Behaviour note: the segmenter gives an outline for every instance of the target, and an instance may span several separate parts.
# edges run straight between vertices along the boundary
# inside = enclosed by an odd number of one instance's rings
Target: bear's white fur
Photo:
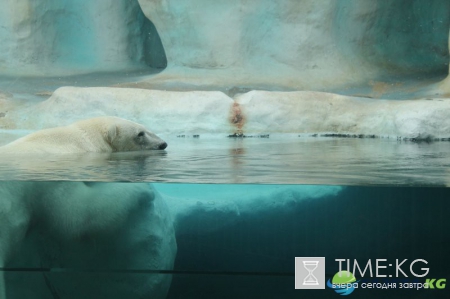
[[[67,126],[41,130],[18,139],[0,148],[0,153],[51,153],[58,154],[73,153],[96,152],[115,152],[145,150],[160,149],[164,149],[168,145],[164,141],[141,125],[118,117],[105,116],[79,121]]]
[[[146,183],[95,183],[73,182],[2,182],[0,184],[0,267],[13,268],[62,268],[61,272],[28,273],[24,272],[0,272],[0,299],[13,298],[165,298],[170,284],[171,275],[148,273],[126,273],[130,270],[172,270],[176,251],[176,245],[173,223],[165,203],[151,185]],[[90,272],[84,270],[100,270],[100,273]]]
[[[149,184],[121,183],[48,182],[2,181],[0,185],[0,268],[63,268],[69,272],[27,274],[23,272],[0,272],[0,299],[17,298],[165,298],[171,278],[168,274],[135,274],[125,272],[131,270],[172,270],[176,251],[175,234],[169,212],[162,199]],[[42,153],[49,154],[77,154],[91,152],[110,152],[164,149],[168,144],[138,123],[115,117],[99,117],[77,122],[68,126],[42,130],[18,139],[0,148],[0,154]],[[101,270],[105,273],[82,272],[86,270]],[[110,270],[119,272],[107,274]]]

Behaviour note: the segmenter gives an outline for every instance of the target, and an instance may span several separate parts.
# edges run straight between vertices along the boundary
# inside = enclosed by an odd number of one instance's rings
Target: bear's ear
[[[113,126],[110,126],[106,133],[106,141],[111,145],[116,137],[118,132],[117,126],[115,125],[111,125]]]

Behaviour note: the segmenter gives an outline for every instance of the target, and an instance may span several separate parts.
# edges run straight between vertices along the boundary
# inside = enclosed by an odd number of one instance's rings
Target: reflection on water
[[[349,139],[315,138],[281,135],[268,138],[254,138],[236,139],[214,136],[202,136],[198,138],[176,138],[164,137],[170,146],[164,151],[132,152],[125,153],[48,156],[2,156],[0,163],[0,180],[67,180],[90,181],[136,181],[189,183],[255,183],[278,184],[326,184],[349,185],[413,185],[424,186],[447,185],[449,180],[447,168],[450,164],[450,146],[447,142],[425,143],[404,142],[391,139]]]

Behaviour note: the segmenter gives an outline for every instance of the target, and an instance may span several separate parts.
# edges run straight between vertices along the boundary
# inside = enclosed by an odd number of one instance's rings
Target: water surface
[[[36,180],[107,181],[165,182],[170,183],[210,183],[299,184],[352,185],[435,186],[446,186],[450,180],[450,146],[449,142],[419,143],[390,139],[315,138],[281,135],[272,135],[268,138],[228,138],[224,136],[201,135],[197,138],[190,136],[181,137],[163,136],[170,146],[164,151],[132,152],[125,153],[69,155],[40,155],[2,156],[0,160],[0,180]]]

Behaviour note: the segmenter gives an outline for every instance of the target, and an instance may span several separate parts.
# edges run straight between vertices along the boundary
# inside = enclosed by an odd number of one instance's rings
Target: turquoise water
[[[176,261],[176,270],[183,272],[174,276],[169,298],[338,298],[333,290],[294,290],[294,257],[327,257],[326,278],[330,278],[339,270],[334,260],[340,258],[355,259],[364,264],[370,259],[386,259],[391,261],[397,259],[412,261],[419,258],[427,260],[430,271],[428,277],[449,277],[448,269],[450,244],[448,233],[450,222],[447,212],[450,207],[448,188],[384,187],[343,187],[339,193],[314,199],[299,199],[311,186],[293,186],[289,203],[254,213],[248,210],[233,222],[214,232],[204,232],[204,219],[193,220],[189,230],[177,236],[179,250]],[[358,289],[350,296],[356,298],[448,298],[449,290],[407,290],[403,289],[383,290]],[[230,185],[217,188],[218,194],[234,188],[241,189],[232,197],[237,201],[244,199],[255,189],[260,188],[269,193],[268,186],[250,185],[238,186]],[[180,187],[189,196],[195,187],[201,193],[209,194],[214,199],[214,186],[184,186]],[[394,269],[383,269],[382,275],[395,275]],[[283,201],[282,195],[287,193],[280,192],[273,200]],[[173,185],[165,185],[164,190],[170,190]],[[415,281],[408,272],[408,281]],[[331,186],[319,186],[326,189]],[[417,281],[424,282],[424,278]]]
[[[118,281],[141,282],[150,277],[173,277],[167,298],[337,298],[334,290],[294,290],[294,257],[326,257],[326,279],[331,279],[338,269],[335,259],[356,259],[363,265],[368,259],[407,260],[423,259],[428,262],[429,278],[449,278],[450,222],[447,212],[450,208],[447,167],[450,150],[447,142],[417,143],[385,139],[343,139],[288,136],[271,136],[267,138],[230,139],[215,136],[183,137],[164,136],[169,144],[168,150],[143,153],[97,154],[80,156],[10,157],[1,160],[0,177],[2,186],[34,184],[32,190],[67,190],[68,195],[61,198],[61,203],[66,206],[77,183],[89,188],[115,189],[119,182],[124,182],[118,190],[126,190],[131,182],[140,182],[139,187],[151,183],[164,200],[173,219],[177,248],[174,267],[151,266],[137,262],[129,263],[111,259],[123,245],[123,237],[139,234],[131,228],[112,233],[91,232],[67,241],[47,230],[42,231],[43,219],[36,219],[26,236],[26,245],[4,268],[8,294],[13,295],[25,290],[34,294],[45,294],[40,298],[65,298],[66,291],[81,292],[94,281],[91,294],[96,294],[99,285]],[[350,294],[354,298],[448,298],[448,290],[384,289],[360,289]],[[115,200],[109,203],[93,196],[92,203],[83,203],[78,209],[84,209],[92,204],[98,208],[98,216],[104,214],[117,205]],[[49,197],[33,191],[27,197],[49,207]],[[381,269],[385,275],[395,275],[393,268]],[[75,214],[76,209],[68,212],[67,216]]]

